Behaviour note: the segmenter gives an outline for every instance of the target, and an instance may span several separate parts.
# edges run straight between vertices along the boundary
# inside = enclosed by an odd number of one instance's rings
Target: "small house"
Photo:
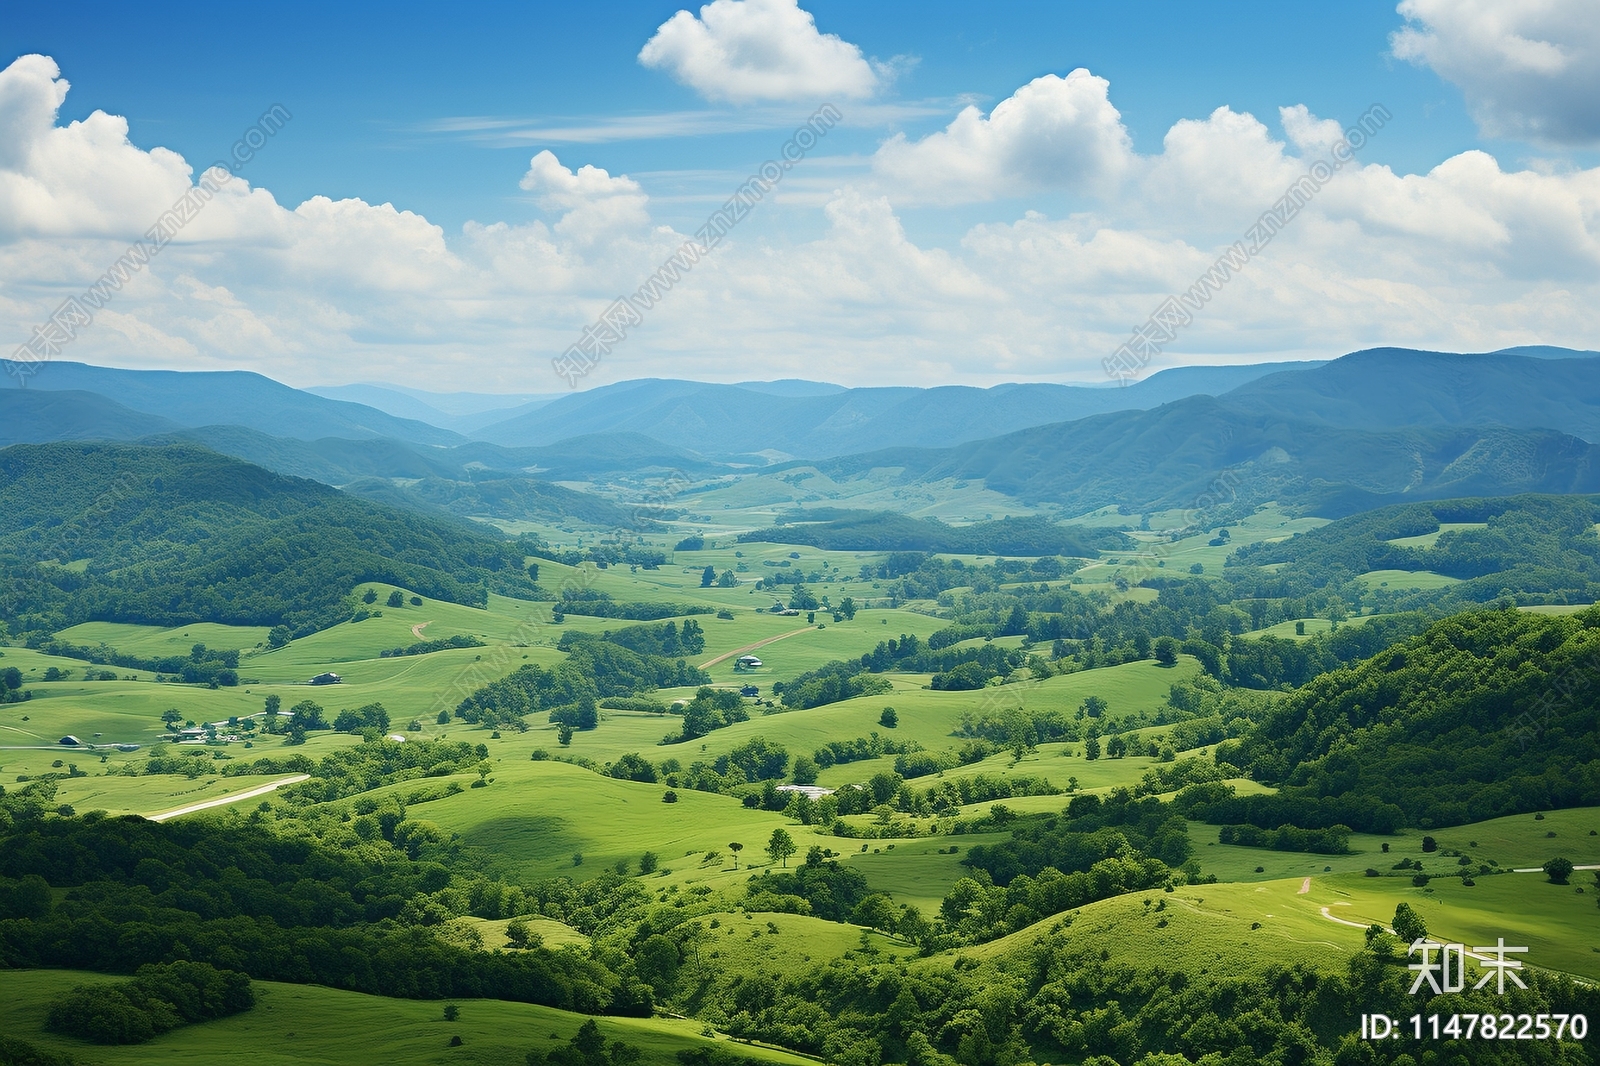
[[[760,693],[759,687],[754,685],[748,685],[741,686],[740,693],[741,697],[748,698],[758,698]]]
[[[66,735],[61,738],[58,743],[65,746],[79,746],[83,743],[74,735]]]
[[[330,672],[326,672],[313,677],[308,684],[315,685],[326,685],[342,683],[342,677],[336,673]]]
[[[752,670],[760,668],[764,665],[762,660],[753,655],[745,655],[735,659],[735,666],[736,670]]]

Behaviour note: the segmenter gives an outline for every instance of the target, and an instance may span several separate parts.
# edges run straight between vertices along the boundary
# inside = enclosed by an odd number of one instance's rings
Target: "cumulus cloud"
[[[662,70],[708,99],[742,104],[760,101],[818,101],[870,97],[893,72],[888,66],[874,66],[863,57],[860,49],[835,35],[819,33],[812,15],[799,7],[797,0],[715,0],[701,8],[699,18],[682,9],[660,26],[638,55],[640,64]]]
[[[1403,0],[1397,9],[1409,22],[1390,37],[1394,55],[1429,67],[1462,90],[1483,133],[1567,147],[1600,145],[1600,20],[1592,0]]]
[[[1049,188],[1108,193],[1127,171],[1132,156],[1130,139],[1116,108],[1109,101],[1109,82],[1080,67],[1063,78],[1053,74],[1037,78],[997,105],[988,116],[969,105],[945,129],[913,142],[899,134],[883,145],[873,159],[874,172],[894,191],[895,200],[945,203],[978,201]]]
[[[661,375],[727,380],[798,376],[878,384],[1096,378],[1101,362],[1167,295],[1183,292],[1325,150],[1337,124],[1297,106],[1278,113],[1279,134],[1255,117],[1226,107],[1174,124],[1155,153],[1133,154],[1102,80],[1079,73],[1027,84],[1001,105],[918,141],[890,140],[867,180],[792,202],[775,196],[698,264],[596,370],[592,382]],[[299,385],[373,379],[450,390],[468,375],[477,387],[539,392],[558,387],[549,363],[619,294],[634,291],[687,237],[654,218],[641,182],[543,151],[531,159],[520,186],[548,217],[523,224],[473,221],[455,233],[398,206],[316,196],[290,207],[237,178],[79,334],[67,357],[110,364],[254,368]],[[1169,351],[1172,362],[1327,355],[1381,343],[1470,351],[1534,342],[1590,347],[1600,328],[1600,168],[1542,174],[1471,150],[1418,174],[1350,163],[1204,308]],[[65,84],[51,61],[31,56],[0,73],[0,130],[9,131],[0,178],[0,356],[68,297],[91,283],[192,183],[195,168],[172,152],[130,144],[123,119],[103,114],[59,126]],[[1094,193],[1093,210],[1061,217],[1007,208],[944,247],[920,237],[900,216],[903,203],[1023,196],[1060,187]]]
[[[544,150],[531,159],[529,169],[520,182],[520,187],[536,194],[538,205],[548,211],[563,211],[563,217],[556,225],[557,232],[590,243],[609,232],[642,225],[648,220],[647,197],[637,182],[625,176],[613,177],[605,170],[587,164],[574,171],[562,165],[552,152]]]

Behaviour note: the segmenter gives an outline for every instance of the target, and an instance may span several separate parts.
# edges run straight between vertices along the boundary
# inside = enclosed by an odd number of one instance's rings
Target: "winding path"
[[[231,804],[265,795],[281,787],[299,783],[309,779],[308,774],[297,774],[243,792],[220,797],[161,813],[148,816],[148,820],[158,822],[203,810]]]
[[[425,627],[432,624],[432,620],[412,625],[411,630],[415,638],[420,641],[424,639],[422,631]]]
[[[727,652],[699,664],[699,669],[706,669],[731,657],[738,656],[771,643],[802,633],[807,632],[816,627],[808,626],[767,638]]]

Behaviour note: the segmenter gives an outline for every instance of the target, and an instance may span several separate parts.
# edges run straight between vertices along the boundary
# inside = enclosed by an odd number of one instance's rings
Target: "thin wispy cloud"
[[[449,116],[410,127],[413,132],[437,136],[454,136],[490,147],[522,147],[543,144],[595,144],[784,130],[801,123],[810,112],[787,108],[748,108],[735,111],[715,109],[592,116]],[[886,129],[916,120],[946,116],[972,102],[965,96],[882,103],[853,103],[844,112],[843,127]]]

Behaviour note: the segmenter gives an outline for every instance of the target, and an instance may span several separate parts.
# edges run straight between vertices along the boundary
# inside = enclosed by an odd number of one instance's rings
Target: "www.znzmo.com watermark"
[[[687,239],[630,295],[617,298],[596,320],[584,329],[578,342],[551,360],[555,373],[573,387],[636,328],[644,322],[644,313],[648,312],[736,227],[793,166],[802,161],[826,133],[842,120],[842,113],[830,103],[819,108],[781,147],[778,159],[768,159],[744,184]]]
[[[188,191],[168,208],[96,281],[78,295],[66,299],[4,362],[6,371],[23,386],[94,321],[95,314],[111,302],[116,293],[163,251],[176,235],[198,216],[208,202],[294,117],[282,104],[275,104],[233,143],[228,161],[219,160],[206,169]]]
[[[1108,377],[1126,386],[1193,320],[1193,316],[1272,241],[1322,189],[1393,116],[1382,104],[1375,104],[1357,120],[1329,150],[1330,159],[1319,159],[1286,189],[1283,195],[1248,228],[1243,238],[1229,246],[1200,277],[1182,293],[1167,297],[1118,349],[1101,362]]]

